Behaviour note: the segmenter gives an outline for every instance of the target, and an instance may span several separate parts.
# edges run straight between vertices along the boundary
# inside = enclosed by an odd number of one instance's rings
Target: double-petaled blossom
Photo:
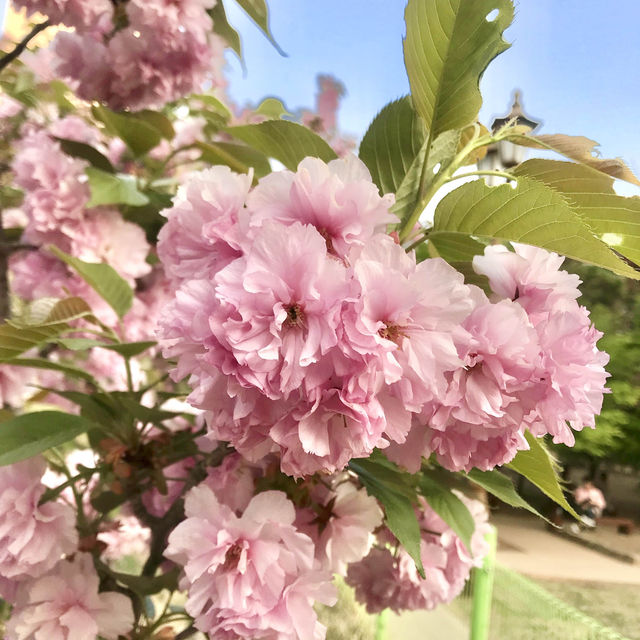
[[[28,578],[37,578],[52,568],[64,554],[72,553],[76,549],[78,538],[75,526],[74,510],[67,504],[51,500],[39,506],[39,502],[46,488],[41,480],[46,468],[43,458],[33,458],[28,460],[0,468],[0,578],[19,581]]]
[[[473,566],[479,566],[488,549],[485,537],[489,529],[486,510],[481,503],[457,493],[473,517],[475,526],[469,550],[453,531],[431,508],[425,500],[421,498],[418,519],[421,529],[420,555],[425,572],[425,578],[420,578],[414,561],[402,547],[395,552],[386,546],[376,546],[362,561],[350,565],[347,574],[347,583],[354,587],[357,599],[365,604],[370,613],[380,612],[388,607],[396,611],[420,609],[431,609],[442,603],[450,602],[461,592]],[[381,539],[391,545],[398,543],[387,531]]]
[[[117,12],[102,13],[92,25],[77,25],[76,33],[60,32],[52,44],[57,72],[73,83],[79,96],[89,100],[100,100],[119,110],[129,108],[138,110],[151,106],[159,106],[183,96],[197,89],[207,79],[213,79],[218,86],[224,83],[220,73],[223,57],[224,42],[213,32],[213,24],[208,11],[215,5],[215,0],[195,0],[176,2],[169,0],[131,0],[117,7]]]
[[[306,158],[300,163],[296,172],[288,171],[275,172],[265,177],[251,193],[247,202],[252,224],[261,225],[266,219],[273,219],[287,225],[298,223],[313,225],[325,240],[330,254],[344,259],[352,246],[361,246],[376,233],[384,231],[387,224],[397,222],[397,218],[388,211],[393,202],[393,195],[388,195],[381,197],[365,165],[353,155],[345,158],[331,161],[327,164],[316,158]]]
[[[516,244],[512,253],[497,247],[487,247],[484,256],[474,258],[474,270],[488,276],[491,286],[497,297],[512,299],[525,310],[538,336],[540,351],[535,381],[536,407],[527,421],[530,431],[539,437],[547,433],[553,436],[554,442],[561,442],[571,446],[574,442],[573,430],[579,430],[586,426],[593,427],[595,416],[601,409],[607,374],[604,367],[608,361],[608,355],[597,349],[596,343],[602,334],[591,325],[588,311],[577,303],[579,278],[560,269],[564,258],[539,248]]]
[[[212,490],[204,484],[190,490],[185,503],[186,518],[170,535],[166,556],[184,567],[183,585],[188,591],[186,609],[195,619],[196,628],[217,638],[259,638],[267,640],[316,640],[324,637],[324,628],[318,622],[313,607],[314,600],[332,605],[335,600],[330,574],[318,570],[315,563],[313,541],[294,527],[295,507],[280,491],[267,491],[254,496],[240,517],[231,508],[219,502]]]
[[[116,640],[130,632],[134,624],[134,616],[130,599],[121,593],[111,592],[99,592],[99,578],[94,567],[92,557],[85,553],[77,553],[72,560],[60,561],[48,574],[25,583],[19,587],[11,617],[7,623],[6,640],[31,640],[37,638],[45,638],[52,640],[93,640],[99,636],[107,640]]]

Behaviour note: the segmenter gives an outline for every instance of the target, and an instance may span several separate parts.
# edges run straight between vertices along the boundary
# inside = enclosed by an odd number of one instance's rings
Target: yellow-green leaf
[[[562,195],[537,180],[520,177],[514,185],[508,184],[495,187],[488,187],[483,180],[476,180],[465,184],[446,195],[436,208],[433,229],[429,237],[437,241],[438,232],[456,233],[493,238],[504,241],[513,241],[538,246],[581,261],[603,267],[624,276],[640,279],[640,274],[619,258],[606,244],[596,237],[582,218]]]
[[[424,120],[432,138],[443,131],[460,128],[476,120],[482,101],[479,89],[479,79],[490,61],[509,46],[502,38],[502,34],[512,21],[514,12],[511,0],[409,0],[405,13],[407,33],[404,43],[404,56],[415,108]]]

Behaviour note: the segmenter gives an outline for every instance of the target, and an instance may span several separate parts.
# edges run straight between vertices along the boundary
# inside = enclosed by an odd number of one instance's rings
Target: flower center
[[[393,323],[389,322],[384,322],[384,326],[378,330],[378,334],[383,338],[391,341],[396,342],[404,335],[402,332],[401,327]]]
[[[226,571],[235,570],[237,566],[241,556],[242,552],[242,548],[239,543],[235,543],[228,549],[225,555],[225,559],[224,563],[222,567],[222,571]]]
[[[303,310],[300,305],[296,303],[293,303],[285,307],[287,314],[286,324],[290,326],[301,327],[304,325],[304,314]]]

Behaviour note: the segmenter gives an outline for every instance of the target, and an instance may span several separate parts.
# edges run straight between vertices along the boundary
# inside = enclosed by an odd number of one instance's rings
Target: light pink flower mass
[[[37,638],[52,640],[94,640],[99,636],[107,640],[115,640],[132,630],[134,618],[131,602],[125,595],[113,592],[98,593],[99,579],[89,554],[79,553],[70,561],[62,561],[47,575],[24,584],[18,591],[17,601],[7,626],[7,640],[31,640]]]
[[[74,511],[69,505],[54,501],[49,501],[39,507],[38,503],[46,488],[40,481],[47,467],[43,458],[33,458],[0,468],[0,577],[15,580],[20,580],[30,577],[38,577],[53,567],[63,555],[75,551],[78,539],[75,524]]]
[[[240,518],[228,507],[219,503],[210,487],[200,485],[189,492],[185,504],[186,519],[170,534],[166,557],[184,566],[185,576],[184,583],[188,590],[186,609],[195,619],[197,628],[213,637],[229,640],[236,638],[259,638],[263,640],[318,640],[324,638],[324,629],[320,624],[312,607],[314,600],[330,604],[336,601],[329,574],[316,570],[314,562],[314,546],[312,540],[294,528],[295,511],[293,505],[282,492],[268,491],[255,495]]]

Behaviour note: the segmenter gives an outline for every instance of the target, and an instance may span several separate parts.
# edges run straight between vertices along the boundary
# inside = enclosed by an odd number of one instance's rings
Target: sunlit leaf
[[[53,245],[48,248],[60,259],[75,270],[115,311],[121,319],[130,308],[133,301],[133,291],[127,282],[109,265],[105,263],[87,263],[67,254]]]
[[[567,501],[562,490],[558,476],[556,463],[542,441],[536,438],[528,432],[524,433],[531,449],[519,451],[516,456],[507,466],[526,478],[546,495],[576,518],[579,517]]]
[[[549,160],[533,159],[527,161],[515,168],[514,172],[515,176],[525,176],[536,179],[562,194],[600,239],[634,263],[640,265],[640,197],[625,197],[617,195],[613,188],[613,178],[587,166],[571,162],[562,162]]]
[[[473,469],[466,475],[470,480],[484,489],[499,499],[506,504],[516,508],[522,508],[527,510],[541,518],[546,519],[540,513],[518,494],[510,478],[497,470],[481,471],[477,469]]]
[[[373,180],[380,189],[381,193],[396,193],[425,141],[426,133],[424,125],[412,106],[410,97],[408,96],[387,104],[372,121],[360,144],[359,157],[368,167]]]
[[[218,1],[208,12],[212,19],[213,23],[213,31],[221,37],[237,55],[242,60],[243,55],[242,48],[240,37],[237,31],[232,27],[228,21],[222,1]]]
[[[87,167],[86,172],[89,179],[89,184],[91,197],[87,207],[94,207],[102,205],[119,204],[134,206],[140,206],[148,204],[149,200],[148,197],[138,190],[135,178],[132,176],[121,174],[117,175],[108,173],[94,167]]]
[[[234,171],[240,173],[247,173],[250,167],[254,169],[254,175],[259,178],[270,172],[270,167],[268,159],[264,153],[249,146],[224,142],[219,142],[209,143],[199,142],[195,144],[201,152],[200,160],[211,165],[224,165],[229,167]]]
[[[582,136],[571,136],[563,134],[526,135],[520,134],[509,138],[514,142],[526,146],[542,149],[551,149],[564,156],[594,169],[606,175],[635,184],[640,185],[639,180],[621,158],[608,159],[599,157],[597,149],[599,143]]]
[[[539,181],[522,177],[517,180],[517,184],[488,187],[482,179],[466,183],[445,196],[436,208],[433,230],[429,236],[437,242],[437,233],[444,232],[480,236],[535,245],[581,261],[603,267],[622,275],[638,279],[640,274],[617,257],[609,247],[595,236],[583,220],[562,196]]]
[[[502,33],[510,24],[513,18],[513,6],[511,0],[409,0],[405,13],[407,33],[404,43],[405,63],[410,82],[414,106],[424,120],[432,138],[443,131],[460,128],[476,120],[482,101],[478,85],[480,77],[491,60],[509,46],[502,38]]]
[[[267,4],[265,0],[236,0],[237,4],[241,7],[263,32],[274,47],[281,55],[286,56],[286,54],[279,46],[272,35],[269,24],[269,17]]]
[[[255,113],[266,117],[270,119],[280,119],[284,116],[289,116],[294,115],[287,111],[281,100],[273,97],[268,97],[261,102],[255,110]]]
[[[82,417],[57,411],[44,411],[24,414],[5,421],[0,425],[0,466],[12,464],[31,457],[73,439],[93,426],[91,422]]]
[[[289,121],[279,120],[271,120],[259,124],[230,127],[225,131],[266,155],[279,161],[289,169],[295,170],[301,160],[308,156],[317,157],[327,162],[338,157],[330,146],[320,137],[304,126]]]

